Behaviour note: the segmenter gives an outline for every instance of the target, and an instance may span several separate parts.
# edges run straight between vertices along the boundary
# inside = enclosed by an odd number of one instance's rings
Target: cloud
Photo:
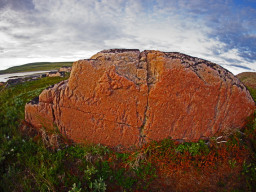
[[[253,70],[251,68],[239,65],[233,65],[235,64],[231,65],[231,66],[244,69],[249,70]]]
[[[1,0],[0,3],[0,10],[4,8],[8,8],[12,9],[16,11],[23,11],[30,10],[34,8],[34,5],[32,1],[30,0]]]
[[[56,60],[63,60],[67,59],[75,60],[85,58],[103,49],[114,48],[124,48],[155,49],[165,51],[177,51],[206,59],[220,64],[234,72],[240,70],[256,70],[256,22],[255,18],[256,10],[254,6],[236,6],[235,2],[231,0],[146,0],[85,0],[7,0],[0,0],[0,32],[1,46],[5,50],[0,52],[0,63],[5,62],[15,63],[12,58],[20,58],[20,62],[28,59],[41,61],[45,59]]]

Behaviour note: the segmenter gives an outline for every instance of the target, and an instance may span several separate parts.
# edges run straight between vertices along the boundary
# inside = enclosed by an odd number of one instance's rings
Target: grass
[[[254,72],[244,72],[239,74],[238,73],[237,77],[242,83],[248,87],[255,89],[256,89],[256,73]]]
[[[183,191],[253,191],[256,186],[256,128],[255,117],[249,118],[246,129],[223,138],[227,141],[219,144],[217,138],[212,138],[208,141],[201,140],[196,143],[189,142],[181,143],[168,138],[158,142],[153,141],[133,151],[126,151],[118,152],[101,145],[88,145],[73,144],[61,136],[58,131],[48,133],[49,137],[54,136],[61,141],[57,148],[46,144],[46,140],[35,133],[31,136],[24,135],[20,130],[20,126],[24,117],[24,107],[27,102],[39,95],[42,90],[49,86],[67,78],[53,77],[42,78],[42,79],[6,88],[0,91],[0,187],[0,191],[77,191]]]
[[[72,63],[74,62],[39,62],[37,63],[31,63],[18,66],[7,68],[9,69],[4,70],[0,70],[0,74],[12,73],[23,72],[39,71],[54,70],[58,69],[63,66],[72,66]]]

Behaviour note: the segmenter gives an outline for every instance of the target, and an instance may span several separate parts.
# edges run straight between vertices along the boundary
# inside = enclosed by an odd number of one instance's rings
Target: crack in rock
[[[26,106],[26,120],[35,127],[40,126],[35,117],[39,115],[44,116],[46,112],[40,105],[51,107],[52,118],[54,123],[61,127],[62,132],[74,139],[81,137],[81,133],[77,129],[77,125],[83,126],[86,131],[86,125],[81,125],[72,116],[84,121],[81,117],[74,114],[79,112],[98,116],[95,121],[107,121],[108,125],[117,124],[131,128],[123,130],[119,127],[116,132],[101,132],[101,137],[107,146],[120,141],[120,145],[129,146],[135,144],[142,145],[151,140],[159,140],[171,136],[175,139],[187,139],[191,141],[198,139],[203,135],[208,137],[231,126],[242,127],[245,117],[254,112],[255,105],[246,87],[227,70],[218,65],[202,59],[175,52],[165,52],[146,50],[141,52],[137,49],[112,49],[101,51],[87,60],[81,60],[74,63],[69,80],[60,83],[48,88],[41,93],[39,97],[32,100]],[[66,127],[65,123],[59,121],[63,117],[63,111],[70,115],[71,121],[76,125],[68,124],[72,127]],[[89,138],[97,142],[97,137],[89,134],[84,137]],[[100,131],[103,126],[100,122],[96,131]],[[117,141],[111,141],[113,136]],[[74,111],[67,113],[69,109]],[[93,126],[87,129],[93,130]],[[224,88],[225,94],[221,93]]]

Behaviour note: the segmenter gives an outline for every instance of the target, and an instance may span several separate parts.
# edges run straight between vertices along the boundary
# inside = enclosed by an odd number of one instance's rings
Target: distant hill
[[[256,72],[244,72],[242,73],[241,73],[237,75],[236,75],[239,80],[246,86],[251,88],[256,89]]]
[[[37,62],[35,63],[30,63],[18,66],[11,67],[5,70],[0,70],[0,74],[12,73],[23,72],[40,71],[49,70],[53,70],[58,69],[63,66],[72,66],[72,63],[74,62]]]

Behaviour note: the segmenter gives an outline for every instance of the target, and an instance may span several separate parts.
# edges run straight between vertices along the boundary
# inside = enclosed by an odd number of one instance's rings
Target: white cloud
[[[23,62],[43,61],[72,60],[87,58],[94,53],[103,49],[114,48],[124,48],[155,49],[165,51],[177,51],[210,60],[226,67],[231,66],[230,69],[234,72],[246,70],[246,68],[235,67],[234,65],[241,65],[248,68],[256,69],[255,60],[250,60],[241,54],[241,48],[248,42],[255,38],[255,33],[251,29],[249,24],[253,24],[253,17],[246,20],[245,27],[238,31],[238,35],[233,35],[234,41],[239,41],[239,33],[244,33],[246,29],[251,30],[246,40],[245,35],[238,46],[234,43],[229,43],[229,39],[232,38],[230,31],[242,26],[234,20],[234,24],[228,23],[227,20],[232,18],[232,4],[230,0],[212,0],[208,1],[200,0],[195,0],[191,1],[187,0],[150,0],[146,1],[140,0],[71,0],[20,0],[18,5],[16,0],[5,1],[4,7],[0,8],[0,38],[1,42],[0,57],[0,69],[6,68],[8,64],[23,64]],[[247,50],[250,55],[253,49],[251,45]],[[248,16],[243,11],[243,17]],[[255,26],[251,25],[256,32]],[[230,35],[225,39],[225,35]]]

